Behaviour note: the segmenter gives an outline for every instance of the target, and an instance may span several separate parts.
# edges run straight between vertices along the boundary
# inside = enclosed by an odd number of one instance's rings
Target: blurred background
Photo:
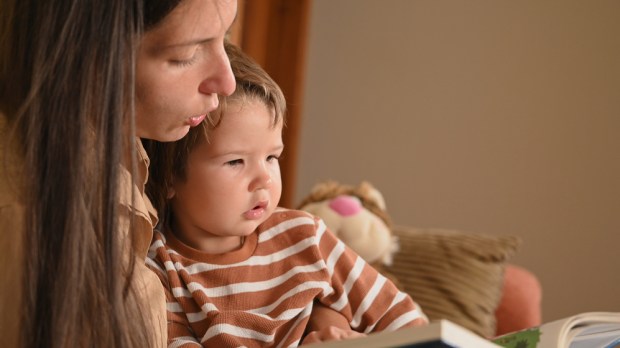
[[[620,311],[620,73],[620,0],[549,0],[545,1],[447,0],[248,0],[244,5],[246,21],[255,19],[267,3],[280,21],[267,20],[261,36],[254,25],[243,26],[243,44],[284,87],[291,109],[285,138],[287,153],[283,165],[285,192],[282,205],[293,206],[309,193],[315,183],[330,178],[353,186],[366,179],[382,191],[395,224],[411,226],[449,228],[496,235],[517,235],[524,241],[512,262],[534,271],[543,286],[543,322],[586,311]],[[251,46],[263,37],[263,51]]]

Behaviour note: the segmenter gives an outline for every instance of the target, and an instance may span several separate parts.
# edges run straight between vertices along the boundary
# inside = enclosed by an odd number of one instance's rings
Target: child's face
[[[231,103],[219,126],[210,132],[210,142],[203,141],[190,152],[186,167],[186,180],[176,179],[170,192],[176,232],[181,234],[187,243],[198,242],[205,237],[215,243],[218,237],[245,236],[250,234],[269,217],[277,206],[281,195],[281,179],[278,159],[283,150],[282,133],[282,121],[274,128],[272,124],[272,112],[261,102],[251,98],[243,102],[235,102]]]

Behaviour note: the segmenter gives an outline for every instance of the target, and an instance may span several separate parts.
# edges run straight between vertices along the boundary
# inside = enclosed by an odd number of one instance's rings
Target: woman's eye
[[[170,60],[171,64],[180,67],[185,67],[190,66],[194,63],[196,62],[197,58],[196,56],[191,57],[193,58],[186,59],[182,59]]]
[[[229,166],[235,166],[243,164],[243,160],[241,159],[236,159],[226,162],[225,164]]]
[[[183,47],[179,48],[175,48],[171,50],[168,57],[168,61],[172,66],[181,67],[185,67],[190,66],[199,61],[202,56],[202,50],[200,45],[194,45],[192,46]]]

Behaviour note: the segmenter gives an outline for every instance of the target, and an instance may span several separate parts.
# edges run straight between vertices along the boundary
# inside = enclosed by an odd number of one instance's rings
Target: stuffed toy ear
[[[351,189],[336,182],[336,181],[329,180],[315,184],[308,196],[304,198],[302,202],[298,205],[298,209],[305,210],[303,207],[311,203],[326,201],[335,197],[339,195],[344,194]]]
[[[385,201],[383,196],[373,185],[366,181],[363,181],[359,186],[358,190],[362,195],[366,197],[377,205],[383,211],[387,210]]]

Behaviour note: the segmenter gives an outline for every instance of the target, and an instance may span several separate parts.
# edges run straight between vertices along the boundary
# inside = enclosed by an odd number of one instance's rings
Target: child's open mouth
[[[245,218],[252,220],[259,219],[263,216],[265,212],[268,205],[268,201],[261,201],[253,208],[247,211],[243,214]]]

